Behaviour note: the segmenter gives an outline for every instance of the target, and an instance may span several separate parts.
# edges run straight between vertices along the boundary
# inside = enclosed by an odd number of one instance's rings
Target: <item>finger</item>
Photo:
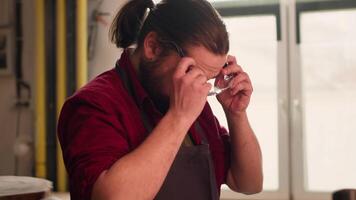
[[[246,72],[247,81],[252,85],[251,79],[250,78],[248,74]]]
[[[239,84],[234,88],[230,90],[230,94],[233,96],[239,93],[240,93],[250,96],[252,93],[252,87],[249,83],[245,82],[242,82]]]
[[[191,69],[186,73],[186,75],[191,77],[194,78],[199,77],[197,76],[201,76],[203,75],[204,77],[204,73],[200,68],[196,67],[192,66],[194,67],[189,68]]]
[[[229,66],[225,68],[222,70],[222,74],[225,75],[235,74],[243,72],[243,71],[240,66],[236,65],[229,65]]]
[[[205,82],[203,85],[203,90],[202,90],[206,96],[207,96],[212,87],[212,84],[208,83],[210,82]]]
[[[228,55],[227,59],[227,63],[228,67],[230,65],[238,65],[239,66],[237,62],[237,60],[235,56]]]
[[[207,83],[207,77],[204,75],[198,75],[195,79],[196,82],[200,84],[204,84]]]
[[[232,89],[234,87],[239,83],[245,81],[250,82],[250,80],[247,74],[248,73],[242,72],[238,73],[230,82],[229,85]]]
[[[194,59],[189,57],[185,57],[181,59],[178,64],[175,72],[175,76],[180,77],[185,75],[191,66],[194,66],[196,64]]]
[[[231,88],[230,93],[230,94],[234,96],[235,95],[240,92],[244,92],[247,95],[251,95],[252,93],[252,85],[245,81],[243,82],[241,82],[233,88]]]
[[[237,64],[237,60],[235,56],[229,55],[228,54],[227,59],[228,64]]]
[[[232,56],[228,56],[227,60],[227,64],[228,63],[226,67],[222,69],[222,73],[225,75],[234,73],[243,72],[243,70],[241,66],[236,63],[236,58]]]

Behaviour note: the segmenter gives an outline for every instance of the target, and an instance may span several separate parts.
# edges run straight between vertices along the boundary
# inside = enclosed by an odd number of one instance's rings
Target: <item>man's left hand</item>
[[[227,60],[228,65],[221,71],[222,75],[236,74],[230,82],[230,88],[217,95],[217,99],[221,104],[225,112],[229,112],[231,114],[237,114],[243,112],[245,112],[249,104],[251,95],[253,91],[253,88],[249,77],[247,73],[243,71],[240,65],[238,65],[235,57],[228,55]]]

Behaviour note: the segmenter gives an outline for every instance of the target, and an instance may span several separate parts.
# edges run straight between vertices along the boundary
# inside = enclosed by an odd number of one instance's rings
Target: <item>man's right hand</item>
[[[179,117],[187,119],[187,123],[193,123],[200,114],[203,109],[207,99],[207,95],[212,86],[207,82],[207,78],[204,74],[202,70],[195,66],[195,62],[193,58],[185,57],[180,60],[177,66],[177,68],[173,76],[172,83],[172,90],[170,96],[170,111]]]

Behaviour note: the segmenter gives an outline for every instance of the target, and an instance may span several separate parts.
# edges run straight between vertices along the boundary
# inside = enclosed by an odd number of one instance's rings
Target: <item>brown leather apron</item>
[[[202,145],[195,145],[187,146],[182,144],[160,189],[155,198],[157,200],[217,200],[219,195],[218,194],[216,186],[215,172],[207,140],[205,135],[202,131],[202,129],[199,124],[195,121],[195,127],[202,139]],[[116,70],[121,78],[126,88],[131,95],[133,95],[132,86],[129,81],[125,71],[116,64]],[[147,114],[141,109],[141,116],[146,129],[150,132],[152,131],[152,126],[149,122]]]

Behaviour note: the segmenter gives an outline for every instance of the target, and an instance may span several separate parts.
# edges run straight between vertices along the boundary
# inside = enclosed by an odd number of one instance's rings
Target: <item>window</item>
[[[356,2],[348,0],[288,0],[279,2],[274,0],[260,1],[251,1],[241,0],[229,1],[217,0],[212,2],[223,17],[230,35],[231,53],[236,56],[239,63],[249,74],[253,82],[254,91],[248,112],[250,121],[258,138],[262,148],[264,159],[264,191],[259,195],[246,196],[230,192],[225,187],[222,193],[222,199],[287,199],[291,197],[298,200],[311,199],[331,199],[331,193],[336,190],[344,188],[356,188],[356,173],[353,172],[356,167],[356,161],[354,154],[356,148],[353,144],[356,139],[354,132],[356,124],[356,44]],[[209,97],[209,101],[222,124],[226,126],[226,120],[223,112],[218,102],[213,97]]]
[[[356,60],[354,55],[356,51],[356,26],[355,19],[356,15],[355,2],[351,4],[346,1],[324,2],[316,4],[301,4],[300,8],[309,12],[300,12],[299,36],[300,60],[300,71],[301,79],[296,82],[301,88],[298,97],[301,101],[302,114],[299,118],[302,129],[298,131],[303,144],[299,143],[303,160],[298,167],[302,168],[304,188],[299,196],[310,196],[314,194],[329,194],[334,191],[345,188],[355,188],[356,182],[356,174],[354,170],[356,166],[356,160],[354,154],[356,150],[354,143],[356,137],[354,133],[356,118]],[[302,187],[302,183],[298,184]]]

